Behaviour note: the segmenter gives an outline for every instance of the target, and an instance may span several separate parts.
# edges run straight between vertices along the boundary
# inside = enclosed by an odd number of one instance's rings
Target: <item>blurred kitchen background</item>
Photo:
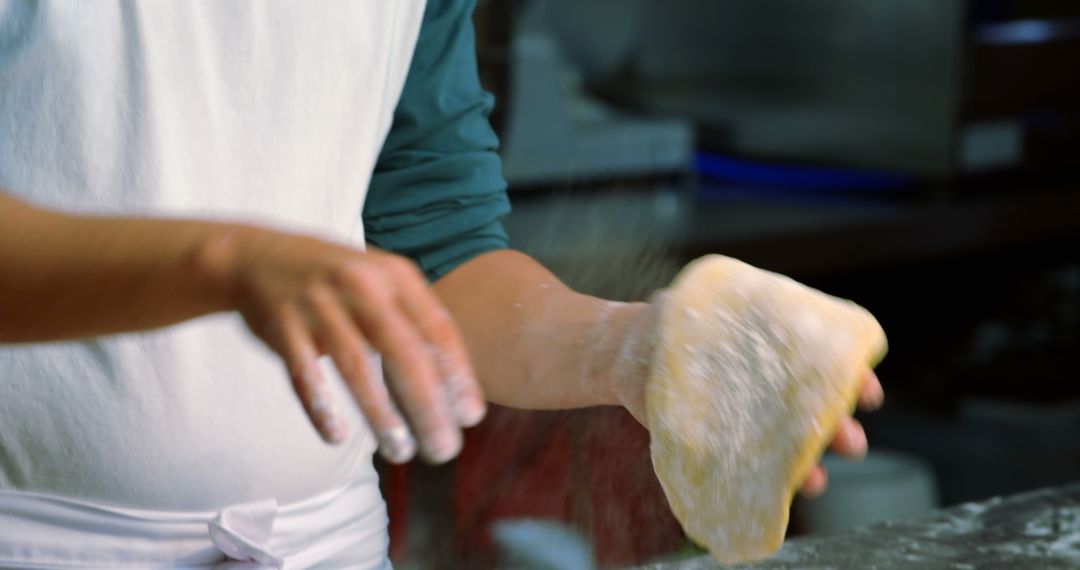
[[[1080,189],[1080,2],[1060,0],[481,0],[476,19],[483,82],[498,97],[495,115],[514,212],[505,220],[514,246],[540,258],[573,287],[616,299],[644,299],[696,256],[717,251],[784,274],[869,307],[890,335],[890,354],[878,370],[888,397],[883,411],[861,417],[874,451],[860,466],[827,459],[832,485],[824,498],[794,506],[790,535],[820,532],[1080,479]],[[391,513],[392,554],[398,568],[619,567],[694,552],[672,517],[650,466],[647,432],[620,409],[535,414],[496,408],[484,424],[470,432],[463,457],[446,467],[381,468]]]

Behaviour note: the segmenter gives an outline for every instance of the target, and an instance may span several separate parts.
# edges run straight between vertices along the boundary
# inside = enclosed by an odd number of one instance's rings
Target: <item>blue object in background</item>
[[[891,191],[909,188],[913,182],[909,177],[893,174],[872,171],[822,167],[779,165],[734,158],[700,152],[695,154],[695,168],[698,174],[706,178],[738,184],[783,189],[827,190],[840,191]]]
[[[510,519],[496,522],[493,531],[493,538],[498,548],[501,558],[499,567],[512,568],[519,570],[596,570],[595,557],[591,546],[580,532],[561,522],[544,520]]]

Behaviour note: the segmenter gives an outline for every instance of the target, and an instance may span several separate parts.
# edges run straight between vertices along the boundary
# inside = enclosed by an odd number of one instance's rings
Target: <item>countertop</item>
[[[965,504],[935,512],[925,517],[898,521],[890,521],[842,532],[791,539],[771,560],[733,567],[742,570],[817,570],[854,568],[863,569],[902,570],[950,569],[957,570],[1030,569],[1050,570],[1080,568],[1080,483],[1067,486],[1041,490],[1015,496]],[[709,556],[642,566],[637,570],[706,570],[720,567]]]

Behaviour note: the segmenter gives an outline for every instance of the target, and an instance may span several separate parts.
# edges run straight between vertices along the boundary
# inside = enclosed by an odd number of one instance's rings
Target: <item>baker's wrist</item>
[[[607,388],[611,403],[625,407],[640,423],[645,423],[644,389],[649,373],[655,340],[656,324],[658,320],[658,307],[649,303],[631,303],[620,305],[615,311],[611,318],[608,338],[612,341],[606,352],[607,360],[602,379]]]
[[[208,224],[202,234],[198,237],[188,260],[190,270],[199,291],[213,311],[226,311],[237,310],[241,304],[242,264],[240,260],[243,250],[251,245],[243,243],[256,240],[261,229],[239,225]]]

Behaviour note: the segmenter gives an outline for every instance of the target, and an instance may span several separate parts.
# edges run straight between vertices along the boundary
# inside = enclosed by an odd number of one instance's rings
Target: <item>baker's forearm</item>
[[[467,262],[435,283],[435,290],[460,326],[487,398],[498,404],[531,409],[560,409],[620,403],[614,381],[619,372],[620,352],[627,351],[625,328],[644,312],[644,304],[624,305],[573,292],[536,261],[519,252],[506,250],[489,253]]]
[[[230,226],[192,221],[91,217],[67,215],[34,207],[0,191],[0,271],[0,342],[26,342],[56,340],[154,328],[222,310],[229,306],[225,288],[197,263],[209,243],[230,232]]]

